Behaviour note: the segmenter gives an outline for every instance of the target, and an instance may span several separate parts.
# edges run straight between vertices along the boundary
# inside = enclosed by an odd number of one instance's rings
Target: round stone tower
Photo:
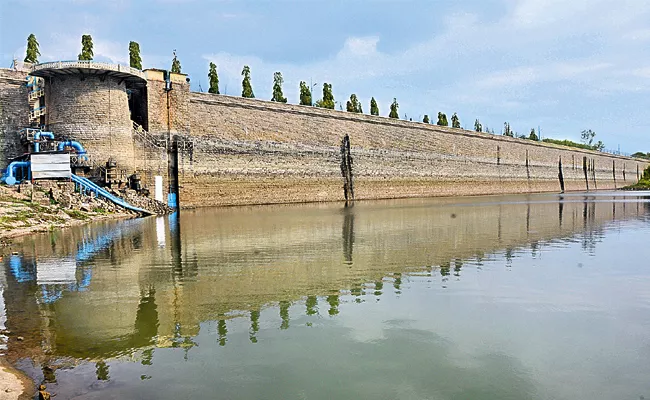
[[[77,141],[83,146],[96,164],[103,165],[111,156],[117,162],[118,168],[129,174],[133,172],[137,164],[134,151],[134,144],[132,136],[133,125],[132,118],[133,112],[130,108],[129,95],[131,91],[146,86],[144,74],[139,70],[119,65],[86,61],[44,63],[35,66],[30,75],[44,77],[45,83],[46,128],[57,136]]]

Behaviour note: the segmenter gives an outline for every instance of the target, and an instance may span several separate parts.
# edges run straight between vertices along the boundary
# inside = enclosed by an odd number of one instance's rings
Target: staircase
[[[40,118],[46,114],[46,108],[43,101],[45,93],[42,84],[42,80],[39,78],[28,76],[27,79],[27,86],[30,90],[28,94],[28,100],[30,111],[29,121],[31,126],[40,126]]]
[[[133,136],[142,143],[149,147],[157,148],[161,149],[165,149],[169,146],[165,137],[161,135],[153,135],[148,132],[140,125],[133,121]]]

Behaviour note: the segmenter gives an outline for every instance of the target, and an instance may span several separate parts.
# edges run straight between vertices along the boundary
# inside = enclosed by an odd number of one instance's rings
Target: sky
[[[284,78],[284,93],[290,103],[299,103],[299,81],[315,84],[314,99],[321,98],[323,82],[331,83],[338,110],[355,92],[367,113],[371,96],[377,100],[381,115],[387,115],[393,98],[398,100],[400,117],[421,120],[426,113],[435,121],[440,110],[450,116],[456,111],[464,128],[472,129],[476,118],[486,127],[500,134],[506,121],[521,135],[539,127],[543,138],[579,140],[581,130],[592,129],[609,149],[632,153],[636,151],[650,152],[650,2],[646,0],[475,0],[460,1],[282,0],[269,1],[187,0],[0,0],[0,67],[9,67],[14,57],[24,59],[27,35],[34,32],[40,44],[41,61],[76,59],[81,49],[81,34],[93,35],[95,60],[128,64],[128,44],[132,39],[140,44],[144,68],[170,68],[174,48],[185,72],[190,77],[193,91],[208,91],[208,62],[217,64],[222,94],[241,95],[241,67],[249,64],[256,98],[269,100],[272,94],[273,72],[280,71]]]

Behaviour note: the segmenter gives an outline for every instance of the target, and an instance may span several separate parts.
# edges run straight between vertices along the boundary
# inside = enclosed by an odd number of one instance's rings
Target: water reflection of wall
[[[91,264],[92,278],[86,291],[68,291],[47,306],[48,326],[55,354],[82,357],[106,357],[149,346],[190,347],[202,321],[221,320],[217,334],[220,345],[227,343],[227,326],[224,319],[243,312],[250,315],[250,340],[255,342],[260,309],[270,303],[280,303],[279,327],[290,328],[288,309],[293,302],[306,297],[305,312],[337,315],[341,289],[359,297],[363,293],[381,296],[387,282],[397,291],[401,290],[402,272],[439,273],[445,280],[452,276],[460,277],[465,260],[479,260],[496,251],[505,251],[506,265],[517,247],[530,245],[533,252],[542,242],[563,237],[574,237],[581,240],[585,249],[593,251],[605,225],[620,219],[637,218],[647,212],[644,204],[634,203],[595,202],[593,197],[566,196],[562,202],[536,197],[529,202],[509,197],[510,203],[497,203],[497,197],[479,205],[475,199],[373,203],[344,208],[338,206],[278,207],[208,210],[184,213],[178,227],[173,221],[166,221],[164,243],[159,233],[160,220],[147,219],[132,231],[117,235],[93,259],[78,264],[79,269]],[[33,240],[30,245],[40,258],[65,254],[70,245],[52,246],[45,236]],[[39,291],[35,281],[19,282],[13,278],[8,292],[23,291],[25,301]],[[44,313],[42,306],[32,305],[34,312]]]

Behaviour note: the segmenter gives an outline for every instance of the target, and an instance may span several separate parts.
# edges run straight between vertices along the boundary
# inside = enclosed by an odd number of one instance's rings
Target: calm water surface
[[[0,325],[12,333],[0,339],[1,352],[38,382],[44,381],[58,399],[192,398],[257,399],[631,399],[650,398],[650,193],[575,194],[363,202],[346,208],[338,204],[235,208],[188,211],[176,216],[97,224],[25,238],[15,254],[0,261]]]

